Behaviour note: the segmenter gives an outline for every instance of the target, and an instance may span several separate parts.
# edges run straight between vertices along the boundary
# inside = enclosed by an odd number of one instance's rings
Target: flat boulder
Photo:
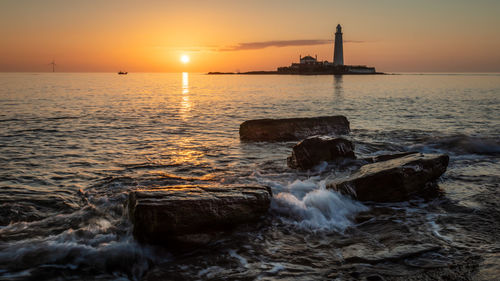
[[[240,126],[239,132],[241,140],[250,141],[286,141],[301,140],[314,135],[333,135],[348,134],[350,131],[349,122],[345,116],[325,116],[323,117],[301,118],[275,119],[262,119],[245,121]]]
[[[344,194],[349,195],[358,200],[363,201],[388,202],[395,202],[408,200],[412,195],[419,194],[424,194],[425,192],[435,188],[434,182],[445,172],[449,161],[449,156],[441,154],[411,154],[406,156],[362,166],[359,170],[347,178],[341,179],[337,179],[331,182],[327,183],[327,188],[336,190]]]
[[[348,140],[341,138],[337,138],[321,136],[313,136],[315,137],[310,137],[300,142],[293,147],[292,154],[291,156],[287,158],[287,163],[290,168],[296,168],[304,170],[310,169],[324,161],[328,162],[346,158],[355,159],[354,148],[354,144]]]
[[[166,244],[170,241],[189,236],[194,237],[203,237],[203,235],[213,233],[233,227],[237,225],[258,220],[267,213],[272,195],[270,189],[262,186],[241,186],[219,187],[193,186],[169,186],[159,188],[143,190],[130,191],[128,204],[129,210],[129,216],[133,224],[133,233],[135,238],[141,242]]]

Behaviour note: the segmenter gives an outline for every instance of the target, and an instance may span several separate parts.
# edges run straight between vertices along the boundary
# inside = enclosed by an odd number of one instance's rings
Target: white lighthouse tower
[[[343,46],[342,33],[341,26],[339,23],[336,28],[335,38],[334,53],[334,58],[333,62],[336,66],[340,65],[344,65],[343,54]]]

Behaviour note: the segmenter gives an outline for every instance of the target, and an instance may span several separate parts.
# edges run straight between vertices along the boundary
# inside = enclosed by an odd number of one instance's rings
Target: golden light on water
[[[182,75],[182,86],[183,94],[185,94],[189,93],[189,76],[188,72],[183,72]]]
[[[182,119],[186,119],[190,110],[192,106],[189,97],[189,75],[187,72],[183,72],[182,75],[182,98],[180,110],[180,115]]]

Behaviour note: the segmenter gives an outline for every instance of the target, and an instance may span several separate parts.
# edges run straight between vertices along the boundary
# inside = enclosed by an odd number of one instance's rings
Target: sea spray
[[[315,182],[309,179],[304,181],[297,180],[290,184],[286,190],[280,192],[275,195],[271,204],[272,210],[278,214],[283,222],[293,225],[302,229],[313,231],[333,231],[342,232],[349,227],[353,225],[353,218],[359,212],[368,210],[368,207],[359,202],[353,200],[334,191],[325,189],[325,181]]]

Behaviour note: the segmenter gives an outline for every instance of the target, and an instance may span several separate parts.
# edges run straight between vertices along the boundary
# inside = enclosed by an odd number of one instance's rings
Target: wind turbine
[[[56,64],[54,58],[53,61],[50,63],[48,64],[53,66],[52,67],[53,72],[55,72],[55,66]]]

